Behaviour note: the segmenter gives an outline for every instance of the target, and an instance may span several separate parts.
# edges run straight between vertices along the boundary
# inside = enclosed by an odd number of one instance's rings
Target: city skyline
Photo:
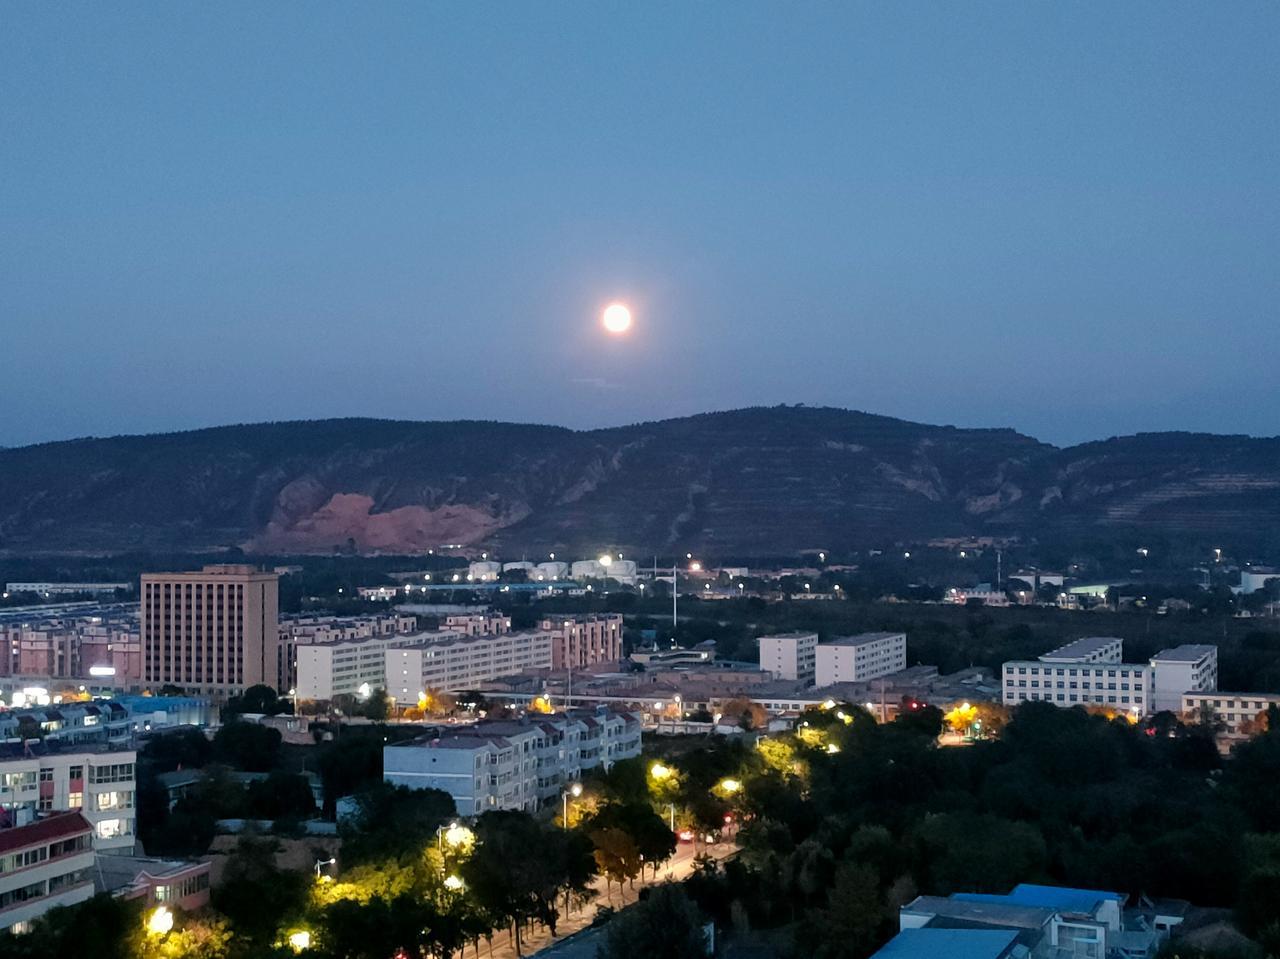
[[[35,7],[11,14],[0,43],[4,234],[0,238],[6,417],[0,445],[329,416],[527,421],[591,428],[745,406],[802,403],[860,409],[919,422],[1008,427],[1057,445],[1155,429],[1274,435],[1274,316],[1280,278],[1270,265],[1280,244],[1275,7],[1112,6],[904,5],[786,10],[770,7],[381,8],[356,14],[335,5],[267,9],[237,4],[208,8]],[[603,332],[599,313],[614,300],[629,305],[635,322],[625,337]]]

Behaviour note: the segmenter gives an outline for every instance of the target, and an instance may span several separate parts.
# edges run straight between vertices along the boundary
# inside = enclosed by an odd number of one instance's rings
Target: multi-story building
[[[599,663],[620,662],[623,652],[623,620],[620,614],[602,614],[604,615],[566,616],[543,619],[538,629],[551,633],[553,641],[552,664],[554,669],[580,668]]]
[[[451,636],[441,639],[438,634],[425,634],[431,641],[409,648],[393,648],[385,651],[386,690],[399,702],[416,703],[427,690],[456,692],[470,689],[482,683],[528,670],[551,668],[552,662],[553,636],[547,631],[521,631],[487,636]]]
[[[94,848],[101,852],[129,853],[133,850],[136,833],[136,753],[131,750],[88,752],[54,752],[0,759],[0,807],[10,822],[28,822],[47,813],[76,811],[82,814],[92,828]]]
[[[296,650],[300,646],[396,635],[406,635],[418,632],[416,616],[396,613],[359,616],[309,615],[284,617],[279,622],[277,660],[278,688],[282,690],[292,689],[298,684]]]
[[[1013,661],[1004,663],[1002,696],[1004,704],[1013,705],[1026,701],[1048,701],[1060,706],[1091,705],[1107,707],[1141,716],[1151,710],[1152,668],[1145,664],[1127,664],[1122,662],[1123,640],[1113,637],[1087,637],[1068,644],[1042,656],[1036,661]]]
[[[96,863],[95,887],[97,891],[110,893],[118,898],[141,902],[145,909],[164,906],[190,912],[204,908],[210,902],[210,863],[127,856],[99,856]]]
[[[816,673],[816,652],[818,645],[817,633],[794,632],[759,637],[759,664],[761,669],[769,672],[777,679],[805,682],[814,682]]]
[[[511,631],[512,622],[510,617],[500,614],[482,614],[451,615],[447,616],[443,628],[469,636],[490,635],[499,635]]]
[[[906,669],[906,633],[872,632],[852,636],[836,638],[815,647],[815,685],[821,687],[847,682],[857,682],[888,675]]]
[[[72,905],[85,901],[94,895],[94,851],[92,843],[93,829],[80,812],[67,812],[24,825],[0,829],[0,928],[17,933],[28,931],[32,921],[55,907]]]
[[[460,632],[446,630],[405,635],[395,634],[296,646],[296,697],[300,700],[329,700],[339,695],[355,695],[376,688],[387,688],[387,652],[391,650],[419,648],[462,637]]]
[[[67,685],[85,685],[99,691],[140,688],[142,679],[140,635],[138,631],[136,605],[127,607],[103,606],[79,614],[64,612],[41,616],[28,615],[6,622],[0,620],[0,677],[20,678],[25,685],[50,685],[62,680]]]
[[[1217,686],[1217,647],[1209,645],[1185,645],[1161,651],[1146,664],[1123,663],[1123,640],[1115,637],[1085,637],[1038,657],[1038,661],[1012,661],[1004,664],[1002,700],[1007,706],[1027,701],[1047,701],[1062,706],[1085,705],[1106,707],[1140,716],[1163,710],[1176,711],[1183,709],[1183,693],[1211,691]]]
[[[127,708],[116,700],[100,700],[66,703],[48,703],[46,698],[46,705],[11,709],[0,713],[0,739],[37,738],[27,732],[38,728],[38,735],[45,744],[62,748],[102,748],[127,746],[133,733],[132,719]]]
[[[1186,720],[1197,721],[1206,711],[1223,724],[1223,732],[1231,736],[1247,735],[1250,731],[1246,724],[1257,723],[1272,705],[1280,706],[1280,693],[1247,693],[1214,691],[1208,692],[1185,692],[1181,698],[1180,711]]]
[[[1213,645],[1186,644],[1158,652],[1150,661],[1153,683],[1151,707],[1153,711],[1181,711],[1184,693],[1213,691],[1217,688],[1218,668],[1218,647]]]
[[[119,593],[126,593],[132,590],[131,584],[119,582],[88,582],[66,583],[40,582],[11,582],[5,584],[5,591],[10,594],[31,593],[47,598],[56,596],[87,595],[112,597]]]
[[[600,708],[512,721],[481,722],[472,726],[449,729],[410,742],[384,746],[384,779],[389,783],[415,788],[434,788],[449,792],[460,815],[475,815],[494,809],[531,811],[556,797],[585,770],[601,766],[607,769],[614,761],[640,755],[640,721],[636,716]]]
[[[198,572],[142,574],[141,581],[141,623],[144,681],[155,686],[173,685],[222,699],[259,683],[275,687],[278,681],[278,574],[246,565],[211,565]]]

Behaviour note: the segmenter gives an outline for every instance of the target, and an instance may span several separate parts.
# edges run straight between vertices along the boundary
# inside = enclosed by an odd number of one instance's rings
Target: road
[[[544,928],[527,931],[522,937],[522,952],[525,957],[547,949],[546,959],[581,959],[594,957],[595,952],[590,933],[580,936],[561,948],[552,948],[567,938],[589,927],[599,907],[604,906],[620,909],[638,901],[640,892],[655,882],[650,871],[646,870],[645,880],[637,880],[634,890],[628,887],[621,890],[613,883],[607,893],[602,879],[595,880],[592,885],[594,895],[586,905],[560,917],[555,938]],[[695,858],[703,852],[717,860],[723,860],[735,851],[736,847],[728,843],[704,847],[681,843],[676,853],[658,872],[656,882],[682,881],[693,874]],[[514,944],[509,934],[495,937],[491,959],[516,959]],[[482,959],[490,953],[483,945],[480,952]]]

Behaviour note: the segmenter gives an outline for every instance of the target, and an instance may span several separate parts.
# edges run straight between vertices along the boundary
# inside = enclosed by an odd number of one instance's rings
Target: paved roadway
[[[562,915],[557,925],[558,936],[553,937],[543,927],[522,936],[522,951],[527,958],[537,953],[540,959],[594,959],[600,930],[589,928],[599,906],[609,906],[620,909],[635,903],[642,889],[654,884],[651,873],[647,871],[645,879],[636,883],[635,889],[625,888],[621,892],[615,882],[606,895],[604,880],[597,879],[593,884],[595,895],[584,907],[574,910],[571,915]],[[673,857],[658,873],[656,882],[683,881],[693,873],[695,857],[704,849],[695,850],[693,844],[681,843]],[[495,937],[492,953],[493,959],[516,959],[514,945],[509,934]],[[728,843],[705,847],[706,853],[719,861],[734,853],[735,847]],[[480,959],[489,955],[488,947],[481,945]]]

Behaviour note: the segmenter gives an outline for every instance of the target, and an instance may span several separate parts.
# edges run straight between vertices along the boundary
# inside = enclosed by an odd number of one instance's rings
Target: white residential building
[[[1213,691],[1217,688],[1218,668],[1218,648],[1214,645],[1185,644],[1174,648],[1163,650],[1150,660],[1153,678],[1152,711],[1181,711],[1184,693]]]
[[[777,679],[807,682],[813,682],[815,678],[816,650],[818,646],[818,637],[816,633],[795,632],[759,637],[759,664],[761,669],[769,672]]]
[[[426,690],[463,691],[497,678],[533,669],[549,669],[552,664],[553,635],[546,631],[521,631],[487,636],[458,636],[434,641],[410,648],[393,648],[385,651],[385,673],[388,693],[399,702],[416,702]]]
[[[1241,728],[1243,723],[1255,721],[1273,705],[1280,706],[1280,693],[1249,693],[1212,691],[1183,693],[1180,712],[1186,720],[1196,721],[1204,710],[1211,711],[1214,717],[1224,724],[1224,733],[1234,736],[1247,734]]]
[[[1152,710],[1152,667],[1145,665],[1122,663],[1123,640],[1113,637],[1088,637],[1068,644],[1042,656],[1036,661],[1012,661],[1004,664],[1002,698],[1006,706],[1028,701],[1048,701],[1060,706],[1089,705],[1109,707],[1143,716]]]
[[[98,851],[129,854],[133,851],[136,834],[136,752],[132,750],[59,752],[0,760],[0,805],[11,822],[29,822],[47,813],[75,811],[83,815],[93,831],[93,845]]]
[[[815,684],[820,688],[838,683],[865,681],[906,669],[906,633],[872,632],[853,636],[836,638],[826,643],[818,644],[815,649]]]
[[[0,830],[0,929],[18,933],[28,931],[31,922],[55,907],[73,905],[86,901],[94,895],[94,871],[95,855],[92,843],[93,829],[80,813],[72,812],[56,815],[24,825]]]
[[[433,788],[449,792],[460,815],[477,815],[488,810],[535,810],[545,802],[557,799],[568,785],[580,778],[582,771],[640,755],[640,720],[635,716],[602,708],[509,721],[481,722],[409,742],[384,747],[384,780],[392,784],[422,789]]]
[[[376,688],[388,688],[386,668],[388,650],[419,648],[462,637],[460,632],[446,630],[403,635],[373,636],[361,639],[298,646],[295,650],[297,676],[296,695],[299,700],[329,700],[338,695],[359,695]]]

